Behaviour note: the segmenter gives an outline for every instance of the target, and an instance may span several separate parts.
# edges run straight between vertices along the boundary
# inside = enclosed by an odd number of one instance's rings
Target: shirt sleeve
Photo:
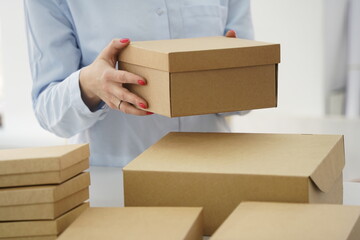
[[[229,30],[233,30],[237,33],[237,37],[247,39],[254,39],[254,34],[252,21],[250,5],[250,1],[248,0],[229,0],[228,5],[228,15],[224,34]]]
[[[81,65],[81,52],[78,45],[76,34],[70,15],[58,0],[24,0],[25,17],[28,42],[30,66],[33,80],[32,97],[33,107],[36,117],[43,128],[61,137],[70,137],[90,127],[100,120],[104,118],[109,109],[107,105],[105,105],[94,112],[90,111],[81,98],[81,93],[79,83],[79,77]]]

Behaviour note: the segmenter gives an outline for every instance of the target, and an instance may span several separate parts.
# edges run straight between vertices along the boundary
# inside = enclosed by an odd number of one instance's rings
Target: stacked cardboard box
[[[84,203],[89,197],[90,176],[88,172],[82,172],[89,167],[89,149],[88,145],[68,145],[64,146],[60,146],[36,148],[0,150],[0,239],[54,239],[88,207],[88,203]]]
[[[263,201],[313,203],[342,203],[342,170],[344,166],[344,145],[342,136],[330,135],[262,134],[210,133],[170,133],[139,156],[124,168],[124,193],[126,206],[173,206],[204,207],[204,215],[205,235],[212,235],[216,230],[241,201]]]

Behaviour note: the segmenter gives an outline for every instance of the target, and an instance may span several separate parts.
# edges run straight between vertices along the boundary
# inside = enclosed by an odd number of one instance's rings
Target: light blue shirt
[[[24,0],[30,60],[33,82],[32,97],[34,112],[41,126],[45,129],[61,137],[71,138],[70,142],[89,142],[91,151],[91,165],[116,166],[122,167],[170,131],[229,131],[222,114],[215,114],[176,118],[169,118],[155,114],[143,117],[130,115],[111,109],[106,105],[92,113],[82,100],[79,85],[79,73],[82,67],[89,65],[113,38],[129,38],[133,41],[224,35],[230,29],[235,30],[239,38],[253,39],[253,34],[249,0]]]

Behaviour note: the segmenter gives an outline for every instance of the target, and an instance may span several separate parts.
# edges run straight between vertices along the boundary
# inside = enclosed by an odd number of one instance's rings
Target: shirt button
[[[165,11],[163,10],[165,9],[159,8],[156,10],[156,14],[160,16],[164,14]]]

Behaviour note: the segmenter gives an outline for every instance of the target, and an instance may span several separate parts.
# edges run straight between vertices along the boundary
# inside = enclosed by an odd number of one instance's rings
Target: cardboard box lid
[[[8,188],[4,188],[0,189],[0,207],[3,206],[28,205],[29,204],[52,203],[56,202],[81,190],[89,186],[90,184],[90,175],[87,171],[76,176],[61,184],[53,185],[31,186],[26,187]]]
[[[295,240],[312,239],[341,240],[353,240],[360,239],[360,206],[325,205],[315,204],[266,203],[252,202],[243,202],[238,206],[222,225],[214,234],[211,240],[228,240],[232,239],[263,240]]]
[[[140,155],[125,167],[123,171],[146,171],[179,172],[226,174],[261,175],[269,176],[310,177],[319,188],[325,192],[329,191],[342,172],[345,163],[344,156],[344,147],[343,136],[335,135],[284,134],[258,134],[236,133],[170,133]]]
[[[120,53],[119,57],[119,61],[169,72],[180,72],[202,70],[230,68],[259,65],[275,64],[280,62],[280,45],[261,42],[243,39],[222,37],[208,37],[185,39],[157,40],[153,41],[143,41],[133,42]]]
[[[45,220],[23,221],[0,222],[0,238],[7,238],[32,237],[36,237],[54,235],[54,236],[58,235],[66,229],[79,215],[89,207],[89,203],[84,203],[79,206],[69,211],[56,219],[52,220]]]
[[[166,207],[128,207],[124,208],[89,208],[61,235],[59,239],[65,239],[69,240],[74,239],[123,239],[152,239],[156,240],[167,239],[201,239],[202,233],[202,208],[192,208],[180,207],[176,208]],[[197,231],[196,235],[191,231]],[[194,238],[197,234],[198,238]]]
[[[42,147],[32,148],[10,149],[0,150],[0,175],[20,174],[23,173],[36,172],[59,171],[67,168],[88,158],[89,158],[89,148],[88,144],[74,144],[72,145]]]

